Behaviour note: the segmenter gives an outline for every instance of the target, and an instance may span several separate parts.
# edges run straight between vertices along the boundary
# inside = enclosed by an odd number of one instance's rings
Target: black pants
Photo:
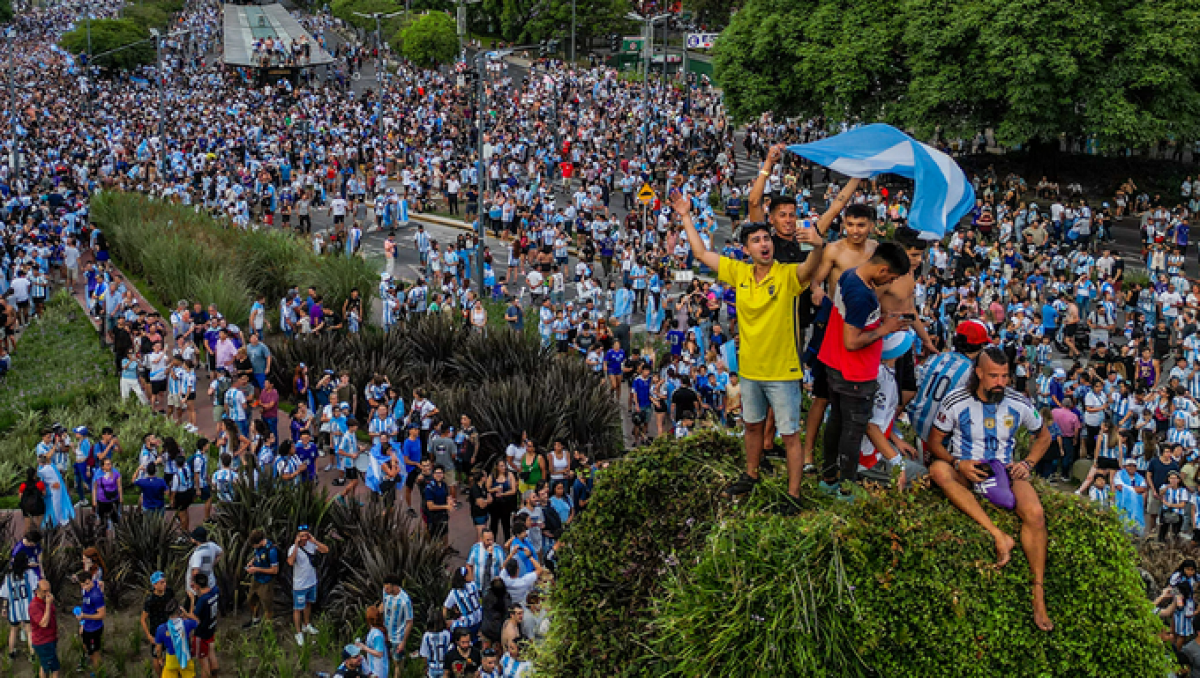
[[[450,214],[458,214],[458,193],[448,193],[447,196],[448,207]]]
[[[311,219],[310,215],[298,215],[298,229],[303,231],[305,233],[311,233]]]
[[[499,541],[506,542],[511,538],[511,519],[515,509],[508,500],[502,500],[490,510],[490,529],[495,536]],[[502,539],[500,531],[502,528],[504,535]]]
[[[829,483],[856,479],[862,440],[866,433],[878,385],[877,381],[863,382],[851,382],[844,379],[838,370],[827,367],[829,390],[829,418],[825,425],[823,441],[824,459],[822,478]]]
[[[435,537],[446,537],[448,533],[448,524],[449,520],[448,515],[444,516],[431,516],[429,523],[429,530],[431,535]]]

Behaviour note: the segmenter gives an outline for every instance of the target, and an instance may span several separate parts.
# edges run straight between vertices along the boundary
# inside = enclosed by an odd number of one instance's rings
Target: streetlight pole
[[[570,60],[573,66],[576,59],[576,0],[572,0],[571,7],[572,12],[571,19],[571,39]]]
[[[159,168],[160,180],[166,183],[166,152],[167,151],[165,109],[165,76],[162,63],[162,45],[163,37],[157,29],[151,28],[151,34],[155,38],[156,50],[156,75],[159,87],[159,146],[160,164]]]
[[[16,35],[14,29],[10,28],[6,32],[10,45],[8,76],[8,84],[10,107],[11,157],[12,157],[13,185],[19,180],[20,162],[17,130],[19,123],[18,111],[19,107],[15,94],[16,90],[14,80],[16,47],[15,42]]]
[[[484,115],[486,91],[484,84],[484,66],[485,54],[481,49],[475,57],[477,64],[477,108],[476,115],[478,128],[477,133],[477,181],[479,188],[478,204],[482,207],[486,193],[487,173],[484,164]],[[484,227],[483,210],[479,209],[476,215],[476,229],[479,242],[477,246],[476,259],[476,279],[481,301],[484,293],[483,252],[486,234]]]

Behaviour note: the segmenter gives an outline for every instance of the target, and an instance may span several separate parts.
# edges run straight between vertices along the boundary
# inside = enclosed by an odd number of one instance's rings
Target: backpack
[[[37,482],[26,484],[25,490],[22,494],[19,503],[20,508],[24,516],[29,517],[33,517],[45,515],[46,511],[46,503],[44,495],[37,487]]]

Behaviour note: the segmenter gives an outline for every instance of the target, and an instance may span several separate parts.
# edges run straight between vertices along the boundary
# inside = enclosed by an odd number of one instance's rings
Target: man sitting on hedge
[[[1029,481],[1032,470],[1047,450],[1052,438],[1028,396],[1007,387],[1009,376],[1009,362],[1003,349],[990,347],[978,354],[967,387],[953,390],[943,401],[928,440],[928,448],[935,457],[930,468],[930,475],[954,505],[986,529],[994,537],[998,568],[1008,564],[1015,541],[995,525],[972,492],[982,495],[999,507],[1015,511],[1022,522],[1020,538],[1032,573],[1034,622],[1040,630],[1049,631],[1053,629],[1044,601],[1044,577],[1048,535],[1041,501]],[[1027,458],[1013,463],[1018,431],[1022,425],[1036,435]],[[943,443],[950,439],[949,451]]]

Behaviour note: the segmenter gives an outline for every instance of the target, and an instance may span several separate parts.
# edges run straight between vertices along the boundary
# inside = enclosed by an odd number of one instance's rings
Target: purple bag
[[[1000,461],[993,459],[979,462],[983,466],[990,468],[991,472],[991,477],[974,484],[974,491],[985,498],[994,505],[1005,510],[1011,510],[1017,505],[1006,466]]]

